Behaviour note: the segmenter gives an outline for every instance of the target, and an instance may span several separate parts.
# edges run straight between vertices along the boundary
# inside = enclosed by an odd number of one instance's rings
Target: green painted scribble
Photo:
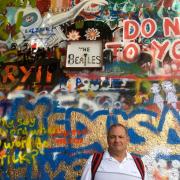
[[[19,0],[8,0],[4,1],[1,1],[0,4],[0,10],[5,9],[7,7],[11,7],[9,6],[16,7],[20,7],[25,8],[28,4],[32,6],[30,7],[35,7],[36,3],[36,0],[23,0],[25,1]]]
[[[9,34],[6,30],[6,29],[8,25],[8,20],[6,16],[5,17],[6,8],[11,6],[12,7],[22,8],[26,8],[27,5],[31,5],[31,7],[35,7],[36,5],[36,0],[23,0],[25,1],[19,0],[8,0],[4,1],[0,1],[0,14],[1,12],[0,17],[0,40],[6,41],[11,33],[10,31]],[[16,33],[12,35],[15,37],[17,33],[21,32],[20,31],[20,27],[22,23],[23,17],[23,11],[20,11],[18,15],[18,16],[15,26],[15,31]]]
[[[1,0],[0,3],[0,13],[2,13],[6,8],[11,6],[12,7],[21,7],[25,8],[28,4],[32,7],[34,8],[36,5],[36,0],[23,0],[25,1],[19,0]]]
[[[20,0],[16,0],[15,6],[18,7],[20,7],[25,8],[28,4],[30,5],[32,5],[30,6],[34,8],[36,5],[36,0],[24,0],[23,2]],[[28,2],[29,2],[30,3],[28,3]]]
[[[5,8],[8,7],[11,5],[11,6],[15,6],[15,0],[1,0],[0,3],[0,13],[1,13],[5,12],[3,11],[7,9]]]
[[[138,77],[144,78],[147,77],[146,71],[145,73],[141,67],[139,67],[139,66],[136,62],[132,63],[128,63],[121,61],[117,62],[114,62],[111,66],[112,71],[110,72],[109,73],[109,74],[114,75],[128,75],[132,74],[137,76]]]
[[[16,33],[19,33],[20,31],[20,27],[22,23],[23,17],[23,11],[20,11],[18,15],[17,21],[16,24]]]
[[[7,32],[7,30],[6,30],[8,25],[8,21],[7,17],[6,17],[2,15],[0,15],[0,23],[1,21],[0,30],[0,40],[5,41],[9,38],[9,36],[12,32],[13,31]],[[23,12],[21,12],[23,11],[19,12],[16,24],[15,25],[16,30],[15,28],[15,34],[12,36],[14,36],[18,33],[20,32],[20,27],[22,22]]]
[[[6,31],[6,27],[8,24],[7,18],[5,16],[1,15],[0,16],[0,23],[1,21],[0,30],[0,40],[7,40],[9,35],[8,34]]]

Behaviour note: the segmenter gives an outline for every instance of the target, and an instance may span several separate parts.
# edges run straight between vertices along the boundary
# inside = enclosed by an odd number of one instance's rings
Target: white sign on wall
[[[71,41],[69,42],[68,43],[67,50],[66,63],[66,67],[69,68],[98,68],[102,67],[102,41]]]

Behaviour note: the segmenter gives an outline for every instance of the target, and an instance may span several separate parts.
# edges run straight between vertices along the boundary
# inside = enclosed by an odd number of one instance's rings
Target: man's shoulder
[[[145,168],[144,164],[142,160],[139,156],[132,154],[131,155],[140,173],[143,180],[144,180],[145,174]]]
[[[138,155],[131,153],[129,153],[133,159],[137,159],[141,161],[142,161],[141,157]]]
[[[102,152],[94,152],[92,155],[92,159],[97,159],[102,158],[105,152],[104,151]]]

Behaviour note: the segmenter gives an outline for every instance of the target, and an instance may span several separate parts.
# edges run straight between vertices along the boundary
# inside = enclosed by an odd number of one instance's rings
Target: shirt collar
[[[103,159],[112,159],[113,158],[109,153],[107,150],[104,152]],[[128,151],[127,154],[127,155],[124,160],[127,159],[132,159],[132,157]]]

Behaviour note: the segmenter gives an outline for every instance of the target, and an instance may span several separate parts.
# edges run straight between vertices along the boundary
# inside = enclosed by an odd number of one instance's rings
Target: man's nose
[[[115,142],[119,142],[120,138],[119,137],[115,137]]]

